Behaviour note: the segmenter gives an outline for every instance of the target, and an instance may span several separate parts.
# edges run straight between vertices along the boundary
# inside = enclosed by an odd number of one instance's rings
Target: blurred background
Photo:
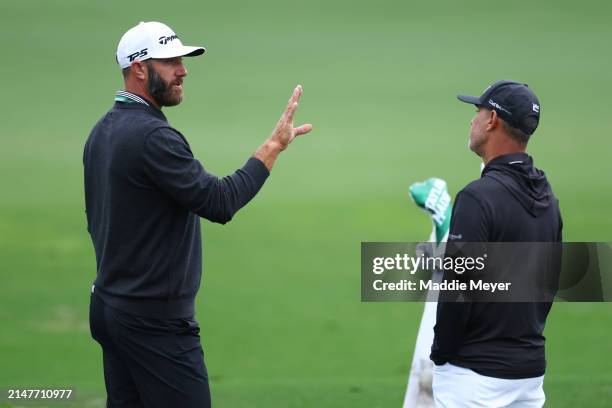
[[[611,71],[612,7],[606,0],[562,1],[384,1],[312,0],[301,2],[265,0],[256,2],[5,0],[0,1],[0,34],[2,38],[0,148],[0,388],[74,387],[77,399],[72,406],[103,407],[105,398],[100,347],[90,338],[88,320],[89,291],[95,276],[95,258],[84,215],[82,148],[92,126],[112,105],[115,91],[123,87],[114,55],[121,34],[140,21],[162,21],[172,27],[186,44],[205,45],[209,51],[201,58],[186,59],[185,99],[180,106],[164,110],[171,124],[182,132],[207,170],[222,176],[238,168],[270,133],[296,83],[305,86],[296,122],[312,122],[316,130],[296,141],[282,154],[262,192],[225,227],[203,221],[204,275],[196,306],[215,406],[222,407],[401,407],[422,303],[360,303],[359,251],[361,241],[417,241],[426,239],[431,229],[429,218],[408,199],[408,185],[432,176],[446,178],[452,195],[479,175],[479,159],[466,148],[473,108],[454,99],[457,92],[477,94],[496,79],[513,79],[529,83],[541,100],[542,123],[528,146],[537,167],[545,170],[561,203],[566,241],[612,241],[612,159]],[[558,304],[554,306],[546,329],[548,368],[545,383],[549,407],[607,407],[612,396],[612,304]]]

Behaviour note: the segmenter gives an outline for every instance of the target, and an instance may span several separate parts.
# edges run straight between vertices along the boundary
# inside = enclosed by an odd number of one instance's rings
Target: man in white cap
[[[296,87],[286,108],[271,135],[253,154],[242,167],[229,176],[219,178],[207,172],[194,157],[184,136],[167,122],[161,107],[179,105],[183,96],[183,81],[187,73],[181,58],[204,54],[205,48],[184,46],[178,36],[166,25],[156,22],[141,23],[124,34],[117,47],[117,62],[123,71],[125,90],[117,92],[114,105],[93,128],[83,151],[87,224],[96,254],[97,274],[91,291],[90,322],[92,336],[102,347],[108,407],[209,407],[211,403],[208,379],[199,334],[199,326],[194,317],[194,300],[200,284],[202,263],[200,217],[224,224],[254,197],[265,181],[278,155],[299,135],[308,133],[313,127],[309,124],[293,128],[293,118],[302,90],[301,86]]]

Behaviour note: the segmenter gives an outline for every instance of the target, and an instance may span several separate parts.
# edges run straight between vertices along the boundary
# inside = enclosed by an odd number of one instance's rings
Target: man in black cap
[[[540,101],[526,84],[509,81],[498,81],[486,89],[480,97],[459,95],[459,100],[475,105],[478,112],[471,122],[470,149],[483,159],[484,167],[481,178],[469,184],[457,194],[451,220],[448,242],[562,242],[562,222],[558,204],[544,173],[533,166],[533,160],[525,151],[530,137],[538,126],[540,115]],[[526,303],[461,303],[439,302],[431,358],[434,362],[433,392],[437,407],[542,407],[545,398],[542,386],[546,363],[543,330],[552,302]]]

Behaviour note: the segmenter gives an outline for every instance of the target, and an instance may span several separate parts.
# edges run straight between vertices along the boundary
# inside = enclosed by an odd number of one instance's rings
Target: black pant
[[[107,393],[107,408],[207,408],[211,406],[209,384],[200,340],[198,323],[192,319],[178,319],[166,320],[146,318],[129,314],[106,305],[96,294],[92,294],[90,306],[90,325],[92,337],[101,345],[103,353],[104,374]]]

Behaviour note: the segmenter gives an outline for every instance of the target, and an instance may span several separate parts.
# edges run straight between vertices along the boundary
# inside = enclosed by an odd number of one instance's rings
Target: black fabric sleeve
[[[200,163],[193,155],[187,142],[181,134],[170,128],[158,128],[146,137],[144,145],[144,153],[145,171],[157,187],[175,200],[181,205],[196,214],[211,221],[224,224],[231,220],[234,214],[251,200],[261,188],[269,175],[269,171],[261,161],[252,157],[246,162],[244,166],[228,176],[221,178],[207,172]]]
[[[489,216],[485,208],[472,192],[462,190],[457,194],[451,217],[451,222],[448,240],[460,242],[489,242],[489,227],[488,222]]]
[[[442,292],[437,307],[436,323],[434,327],[434,338],[430,358],[437,365],[442,365],[452,360],[455,352],[464,337],[469,320],[472,306],[470,302],[455,302],[445,301]],[[487,215],[480,203],[474,196],[464,190],[457,194],[451,217],[450,231],[448,240],[454,242],[488,242],[488,230]],[[458,279],[454,271],[450,270],[444,272],[444,280]],[[447,252],[444,256],[453,256]]]
[[[557,199],[557,209],[559,213],[558,220],[559,225],[558,238],[558,242],[563,242],[563,235],[562,230],[563,232],[563,221],[559,208],[559,203]]]

